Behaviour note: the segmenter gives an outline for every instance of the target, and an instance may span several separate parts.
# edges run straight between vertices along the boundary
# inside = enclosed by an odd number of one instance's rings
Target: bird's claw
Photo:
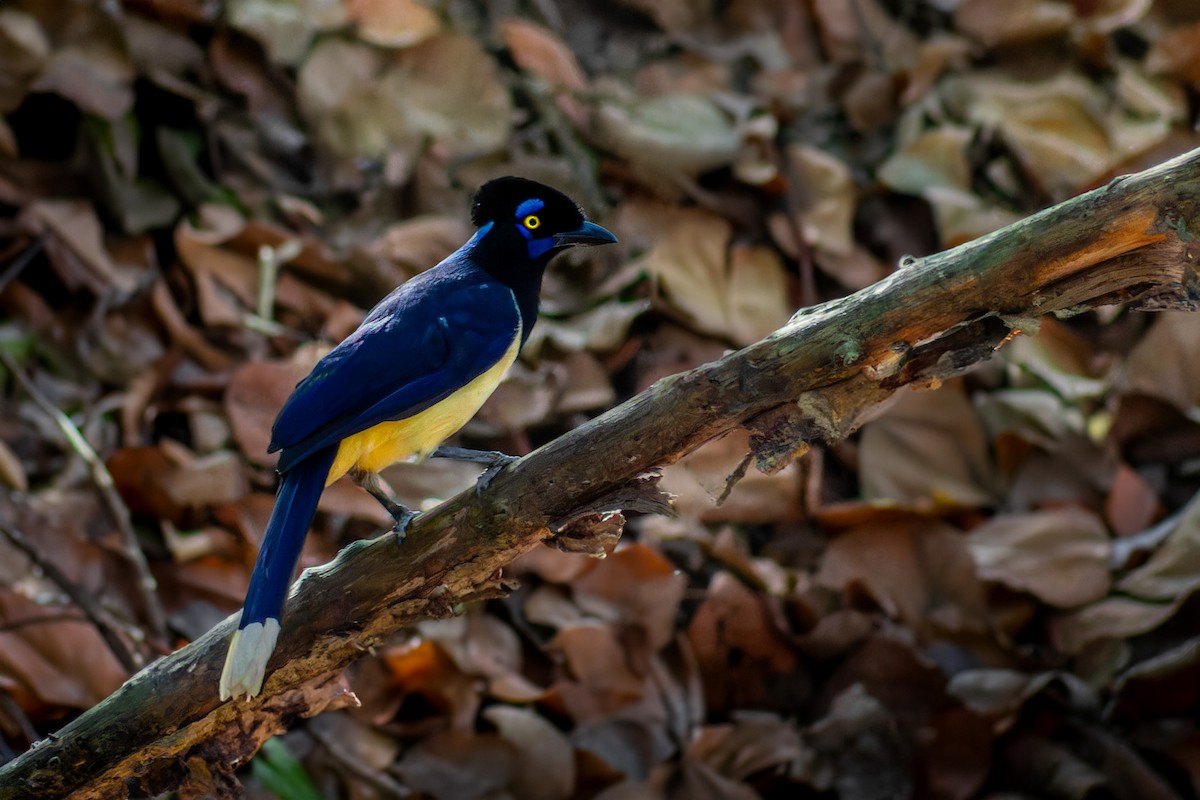
[[[518,459],[518,457],[512,456],[506,456],[506,460],[500,462],[487,467],[477,480],[475,486],[475,494],[478,496],[489,487],[494,478],[505,470],[509,464]]]
[[[408,530],[413,520],[419,516],[419,512],[415,512],[400,505],[400,511],[393,514],[395,521],[392,531],[396,536],[397,540],[397,544],[403,544],[406,538]]]
[[[506,467],[521,457],[503,453],[498,451],[483,451],[443,445],[436,449],[432,455],[437,457],[481,464],[485,466],[485,470],[476,481],[475,492],[477,496],[487,489],[494,478]]]
[[[519,460],[521,456],[511,455],[496,451],[489,452],[491,459],[487,462],[487,469],[484,474],[490,474],[494,475],[504,468]]]

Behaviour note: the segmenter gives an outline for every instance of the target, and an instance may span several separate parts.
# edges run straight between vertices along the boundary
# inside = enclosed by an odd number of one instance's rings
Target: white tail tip
[[[222,701],[235,697],[251,698],[259,694],[263,685],[267,663],[275,647],[280,629],[280,621],[269,617],[264,623],[256,622],[236,631],[231,639],[219,686],[219,694]]]

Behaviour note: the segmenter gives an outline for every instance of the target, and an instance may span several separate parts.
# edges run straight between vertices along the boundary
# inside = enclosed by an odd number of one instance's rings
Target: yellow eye
[[[521,223],[529,230],[536,230],[541,224],[540,218],[536,215],[531,214],[525,217]]]

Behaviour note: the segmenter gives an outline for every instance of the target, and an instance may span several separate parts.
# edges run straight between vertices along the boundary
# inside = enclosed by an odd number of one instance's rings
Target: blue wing
[[[434,405],[496,364],[505,355],[521,328],[520,313],[512,291],[458,255],[399,286],[370,312],[358,329],[321,360],[310,375],[300,382],[282,409],[273,427],[270,451],[282,450],[277,469],[283,473],[312,454],[382,422],[404,419]]]

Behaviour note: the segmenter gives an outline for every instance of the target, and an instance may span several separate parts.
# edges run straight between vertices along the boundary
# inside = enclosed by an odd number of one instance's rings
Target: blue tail
[[[312,454],[284,474],[252,574],[239,626],[243,629],[255,622],[263,622],[269,618],[279,618],[291,579],[336,453],[336,447]]]
[[[295,567],[338,447],[331,447],[311,454],[284,474],[253,571],[238,628],[231,641],[220,683],[220,695],[223,700],[233,696],[253,696],[259,693],[265,674],[266,666],[279,632],[279,619]]]

